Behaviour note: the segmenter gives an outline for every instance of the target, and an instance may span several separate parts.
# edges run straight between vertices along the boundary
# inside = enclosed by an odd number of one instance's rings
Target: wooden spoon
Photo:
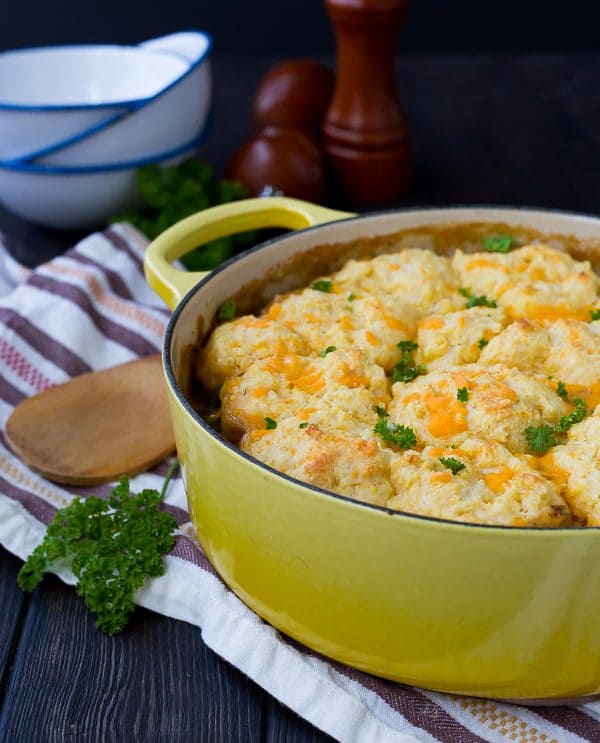
[[[133,475],[150,468],[175,450],[160,355],[152,355],[114,368],[82,375],[25,400],[16,407],[6,424],[6,438],[12,450],[29,466],[50,480],[71,485],[94,485],[115,480],[124,475]]]

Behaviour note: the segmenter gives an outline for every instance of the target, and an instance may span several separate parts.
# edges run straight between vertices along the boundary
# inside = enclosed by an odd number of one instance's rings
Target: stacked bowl
[[[194,154],[207,131],[211,96],[209,57],[211,38],[200,31],[187,31],[158,38],[133,46],[92,45],[36,48],[0,53],[0,203],[27,221],[54,228],[77,229],[100,226],[115,214],[136,204],[136,170],[147,163],[170,165]]]

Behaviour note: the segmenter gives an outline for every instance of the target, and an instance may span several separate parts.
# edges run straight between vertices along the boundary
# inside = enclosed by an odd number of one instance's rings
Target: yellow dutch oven
[[[546,233],[570,235],[583,240],[600,236],[600,219],[564,213],[514,209],[462,208],[400,211],[357,217],[286,198],[244,200],[197,213],[168,229],[148,248],[145,265],[148,282],[174,311],[166,333],[163,358],[175,436],[192,518],[201,546],[223,580],[254,611],[278,629],[320,653],[367,672],[412,685],[461,694],[508,699],[554,701],[586,697],[600,692],[600,535],[597,529],[530,529],[464,524],[394,512],[327,492],[288,477],[247,456],[213,430],[189,404],[177,380],[185,378],[185,349],[210,328],[219,305],[265,274],[275,276],[274,265],[288,265],[300,255],[313,256],[315,247],[386,235],[414,227],[477,222],[525,226]],[[181,272],[171,263],[197,246],[226,235],[267,226],[297,230],[244,253],[209,274]],[[271,291],[292,289],[299,282],[284,269],[271,282]]]

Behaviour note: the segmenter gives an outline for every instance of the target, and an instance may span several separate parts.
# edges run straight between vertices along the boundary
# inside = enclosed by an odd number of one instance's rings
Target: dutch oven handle
[[[216,239],[251,230],[266,228],[284,228],[296,230],[354,216],[349,213],[329,209],[304,201],[283,197],[270,197],[241,200],[200,211],[180,221],[169,228],[151,243],[145,254],[144,266],[147,282],[172,310],[190,290],[210,272],[187,272],[174,267],[172,263],[190,251]]]

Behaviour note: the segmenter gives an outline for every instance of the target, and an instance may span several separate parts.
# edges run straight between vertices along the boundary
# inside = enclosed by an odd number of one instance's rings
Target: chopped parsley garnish
[[[494,236],[487,236],[482,239],[482,245],[487,252],[506,253],[510,252],[511,249],[517,245],[517,241],[510,235],[506,234]]]
[[[543,454],[548,449],[560,443],[559,437],[567,433],[570,428],[577,423],[581,422],[587,415],[589,411],[584,401],[580,398],[575,398],[573,401],[575,407],[571,413],[561,417],[555,426],[546,424],[536,427],[527,427],[524,432],[527,442],[531,450],[537,453]]]
[[[374,428],[374,432],[380,436],[384,441],[402,449],[408,449],[415,446],[417,442],[416,436],[413,429],[402,425],[389,423],[384,416],[377,423]]]
[[[561,417],[556,426],[557,433],[565,434],[573,425],[582,421],[588,415],[588,408],[584,401],[580,398],[576,398],[572,401],[575,406],[573,411],[569,414]]]
[[[348,301],[351,302],[355,300],[356,299],[356,295],[354,293],[350,293],[347,298]]]
[[[553,426],[545,424],[537,427],[530,426],[526,428],[524,432],[528,444],[531,450],[536,453],[543,454],[550,448],[556,445],[558,442],[555,436],[555,430]]]
[[[458,389],[456,397],[458,401],[465,403],[468,401],[469,397],[469,392],[467,388],[466,387],[462,387]]]
[[[439,461],[455,475],[460,471],[466,468],[465,464],[459,460],[453,457],[440,457]]]
[[[478,341],[478,345],[479,349],[483,349],[484,347],[488,345],[489,341],[483,337]]]
[[[304,422],[299,424],[299,429],[304,429],[308,427],[309,423],[308,422]]]
[[[495,300],[490,300],[484,295],[477,296],[472,294],[468,288],[459,288],[459,293],[467,299],[466,309],[478,306],[483,306],[492,308],[496,308],[497,304]]]
[[[411,381],[420,375],[425,373],[425,368],[419,365],[413,366],[408,364],[404,361],[400,361],[394,368],[392,372],[392,378],[393,382],[402,382],[406,383]]]
[[[416,342],[409,340],[401,341],[396,345],[403,353],[407,352],[411,352],[418,349],[418,345]]]
[[[568,392],[566,387],[562,381],[558,381],[557,384],[556,392],[559,396],[565,400],[569,399],[568,398]]]
[[[318,280],[313,283],[311,289],[319,291],[326,293],[331,293],[333,288],[333,282],[330,280]]]
[[[383,406],[378,405],[374,408],[376,413],[379,418],[385,418],[389,416],[389,414],[387,411]]]
[[[161,576],[165,570],[163,555],[172,549],[175,542],[173,534],[178,525],[172,515],[157,509],[177,462],[169,471],[161,492],[146,489],[135,495],[129,494],[129,480],[123,477],[106,500],[96,496],[90,496],[84,499],[76,497],[70,505],[58,511],[48,527],[43,541],[29,556],[18,574],[18,583],[23,590],[32,591],[41,581],[44,573],[58,560],[72,560],[71,568],[77,580],[77,591],[87,606],[97,616],[96,627],[110,636],[123,630],[134,607],[134,594],[144,583],[146,576]]]
[[[134,212],[122,213],[111,217],[110,222],[128,221],[139,228],[148,238],[153,239],[173,224],[194,213],[212,206],[246,198],[249,194],[246,186],[239,182],[216,178],[211,167],[194,157],[185,160],[177,165],[164,166],[152,163],[143,166],[136,171],[137,189],[141,198],[139,206]],[[259,241],[255,230],[216,239],[193,250],[179,259],[189,271],[204,271],[212,269],[242,249]]]
[[[591,322],[600,320],[600,309],[596,309],[594,310],[590,310]]]
[[[277,428],[277,421],[267,416],[267,417],[264,418],[265,422],[265,429],[268,430],[272,430]]]
[[[230,321],[234,319],[236,312],[236,302],[233,300],[229,300],[220,305],[218,312],[218,319],[223,322]]]
[[[336,346],[328,346],[328,347],[319,353],[319,356],[323,358],[329,353],[330,353],[336,350]]]
[[[414,364],[412,356],[412,352],[418,348],[418,344],[412,341],[408,340],[406,341],[400,341],[397,345],[401,352],[401,358],[392,371],[392,382],[410,382],[418,376],[427,372],[423,366]]]

